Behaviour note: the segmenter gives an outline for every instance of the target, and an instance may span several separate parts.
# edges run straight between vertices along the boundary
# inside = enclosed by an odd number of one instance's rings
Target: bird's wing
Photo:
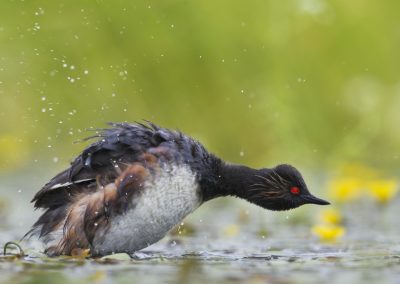
[[[73,255],[75,249],[89,249],[98,231],[100,235],[109,229],[110,224],[109,220],[114,217],[122,214],[135,205],[132,201],[135,197],[143,191],[145,182],[150,179],[159,169],[158,159],[168,158],[162,146],[149,149],[154,151],[154,155],[147,152],[142,154],[138,160],[125,168],[114,181],[104,186],[96,186],[96,191],[90,192],[81,190],[77,195],[68,202],[61,204],[57,207],[49,207],[40,217],[33,227],[25,236],[29,236],[36,235],[46,243],[46,254],[55,256],[62,254]],[[91,251],[91,255],[96,255],[101,252]],[[78,187],[83,187],[83,185],[74,185]]]
[[[102,130],[99,134],[91,137],[98,137],[100,140],[90,145],[72,162],[70,167],[53,178],[35,195],[32,201],[36,208],[54,208],[66,203],[74,193],[96,191],[98,183],[104,184],[114,181],[124,168],[138,160],[139,156],[144,153],[147,149],[158,146],[162,143],[169,140],[173,140],[179,133],[161,128],[149,122],[145,124],[112,123],[111,128]]]

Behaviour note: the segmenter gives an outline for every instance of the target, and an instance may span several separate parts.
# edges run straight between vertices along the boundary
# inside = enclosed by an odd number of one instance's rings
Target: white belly
[[[110,220],[111,224],[106,234],[100,237],[96,236],[93,242],[93,249],[101,254],[108,254],[114,252],[124,252],[131,253],[144,248],[156,242],[165,236],[169,230],[182,221],[184,217],[196,209],[201,204],[201,199],[197,182],[195,176],[189,167],[181,165],[179,166],[164,166],[162,170],[153,178],[145,182],[142,194],[133,200],[133,208],[125,213]]]

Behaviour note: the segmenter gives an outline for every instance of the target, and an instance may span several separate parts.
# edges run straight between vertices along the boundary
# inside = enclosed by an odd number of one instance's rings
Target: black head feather
[[[262,207],[267,209],[280,211],[281,210],[287,210],[295,208],[305,204],[313,204],[326,205],[330,203],[311,195],[306,185],[302,176],[298,170],[292,166],[285,164],[283,164],[271,169],[264,169],[260,170],[260,174],[256,174],[257,182],[250,186],[252,188],[248,190],[249,194],[247,198],[250,201]]]

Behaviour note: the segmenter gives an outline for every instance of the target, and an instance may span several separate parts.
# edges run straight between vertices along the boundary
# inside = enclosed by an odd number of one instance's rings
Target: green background
[[[43,211],[33,209],[29,202],[36,191],[70,162],[88,142],[75,142],[93,134],[85,129],[106,127],[106,122],[150,120],[162,126],[181,130],[201,141],[210,150],[226,160],[255,167],[269,167],[284,162],[293,164],[301,170],[312,193],[331,202],[333,207],[305,206],[287,212],[273,213],[234,198],[221,198],[203,205],[184,221],[188,236],[171,234],[150,248],[150,259],[130,260],[126,255],[114,261],[74,260],[67,258],[47,258],[42,255],[43,249],[32,241],[20,244],[30,256],[21,259],[0,255],[0,282],[11,283],[160,283],[160,279],[174,283],[261,283],[325,283],[328,277],[332,283],[398,283],[400,250],[398,209],[400,198],[389,183],[397,183],[400,152],[400,1],[340,0],[267,0],[231,1],[159,0],[92,1],[79,0],[39,1],[1,0],[0,5],[0,249],[9,240],[19,241]],[[312,233],[319,225],[326,209],[335,208],[344,221],[333,228],[346,229],[344,238],[333,244],[324,244]],[[328,194],[332,182],[340,185],[331,186],[339,198],[348,199],[356,191],[359,199],[341,203]],[[389,202],[382,202],[364,185],[380,181],[377,192]],[[334,175],[347,167],[354,170],[340,177]]]
[[[284,162],[311,169],[329,168],[343,163],[360,162],[377,167],[392,169],[398,164],[400,141],[400,87],[399,74],[400,26],[400,1],[332,1],[314,0],[280,1],[1,1],[0,17],[0,171],[7,174],[17,173],[30,167],[54,167],[61,170],[85,145],[73,142],[90,135],[84,129],[92,127],[104,127],[107,121],[131,121],[147,119],[166,127],[176,128],[199,139],[213,152],[227,160],[256,167],[270,166]]]

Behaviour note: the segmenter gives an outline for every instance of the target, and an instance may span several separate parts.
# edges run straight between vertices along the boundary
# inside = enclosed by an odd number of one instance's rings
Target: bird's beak
[[[330,205],[330,202],[324,200],[316,197],[310,194],[311,195],[306,195],[302,197],[306,202],[310,204],[325,205]]]

